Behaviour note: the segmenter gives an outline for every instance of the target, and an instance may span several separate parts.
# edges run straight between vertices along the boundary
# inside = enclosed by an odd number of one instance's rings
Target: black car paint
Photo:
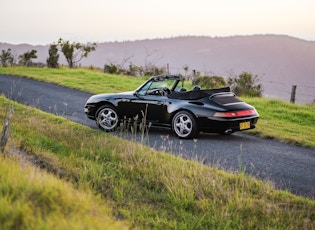
[[[85,108],[87,109],[86,113],[89,118],[95,120],[97,110],[103,105],[108,104],[116,108],[120,118],[133,118],[137,116],[139,120],[146,116],[146,121],[151,122],[152,126],[158,126],[171,128],[172,119],[176,112],[183,110],[189,111],[191,113],[196,117],[199,131],[210,132],[234,132],[240,130],[239,125],[240,121],[250,121],[251,123],[250,128],[254,128],[259,116],[257,115],[244,118],[225,118],[213,117],[215,112],[224,112],[228,111],[253,109],[253,107],[240,100],[236,103],[232,103],[225,105],[216,102],[215,98],[206,97],[195,99],[181,99],[164,96],[148,95],[141,95],[138,93],[146,84],[150,79],[133,92],[128,92],[112,94],[101,94],[92,96],[86,103]],[[154,80],[159,80],[159,78]]]

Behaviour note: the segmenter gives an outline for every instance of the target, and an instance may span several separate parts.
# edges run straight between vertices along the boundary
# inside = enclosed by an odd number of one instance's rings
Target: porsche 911
[[[152,127],[161,127],[171,129],[179,138],[186,139],[196,138],[200,132],[230,134],[239,131],[254,129],[258,121],[259,115],[254,107],[246,103],[240,99],[231,91],[229,87],[214,89],[202,89],[198,86],[194,86],[192,90],[187,90],[184,86],[184,80],[181,76],[171,75],[155,76],[150,78],[135,90],[130,92],[94,95],[88,99],[84,107],[84,111],[88,118],[95,120],[98,127],[102,130],[109,132],[115,131],[124,119],[132,119],[145,120],[146,123],[150,123]]]

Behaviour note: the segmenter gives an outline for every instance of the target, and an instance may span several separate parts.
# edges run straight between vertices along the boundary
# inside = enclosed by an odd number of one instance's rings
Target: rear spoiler
[[[211,99],[217,96],[236,96],[235,93],[231,92],[222,92],[218,93],[215,93],[211,95],[210,95],[209,99]]]
[[[219,88],[215,89],[203,90],[203,91],[207,92],[209,96],[213,96],[211,95],[219,93],[231,92],[230,87],[227,87],[223,88]]]

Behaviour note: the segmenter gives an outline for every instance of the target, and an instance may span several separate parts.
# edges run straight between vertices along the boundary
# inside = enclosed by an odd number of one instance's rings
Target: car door
[[[166,96],[150,95],[146,95],[143,97],[144,103],[146,106],[146,120],[155,124],[158,123],[164,122],[167,111],[168,101]]]
[[[136,97],[131,97],[129,98],[123,98],[119,100],[118,105],[117,107],[119,112],[119,116],[122,118],[131,118],[133,119],[137,117],[138,119],[142,119],[146,109],[146,102],[142,98]]]

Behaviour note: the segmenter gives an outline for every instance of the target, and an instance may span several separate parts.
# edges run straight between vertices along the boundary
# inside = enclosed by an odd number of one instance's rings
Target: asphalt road
[[[258,178],[265,180],[274,185],[278,188],[287,190],[297,195],[308,197],[314,200],[315,196],[315,150],[306,148],[289,145],[275,140],[263,139],[243,133],[235,133],[229,136],[214,134],[201,134],[196,140],[180,140],[168,130],[151,129],[149,135],[145,135],[143,142],[148,145],[158,150],[162,150],[182,157],[186,159],[191,159],[201,161],[205,164],[229,171],[235,171],[244,170],[248,173]],[[0,94],[4,94],[8,98],[24,104],[36,107],[44,111],[65,117],[70,120],[89,126],[92,128],[96,128],[95,122],[87,118],[84,113],[83,109],[85,102],[92,94],[56,85],[24,78],[2,75],[0,75]],[[141,134],[129,137],[125,136],[123,138],[135,138],[141,139]],[[113,135],[122,135],[118,133]]]

